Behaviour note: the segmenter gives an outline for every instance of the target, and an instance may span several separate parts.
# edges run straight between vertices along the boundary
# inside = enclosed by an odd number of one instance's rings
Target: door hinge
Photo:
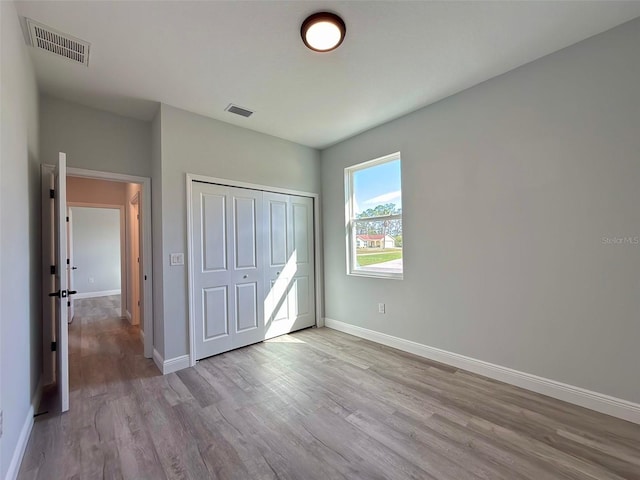
[[[137,304],[139,306],[140,306],[140,302],[138,299]]]
[[[68,258],[66,261],[67,265],[71,264],[70,263],[70,261]]]
[[[67,303],[68,308],[69,307],[71,307],[71,303],[69,300]]]
[[[66,222],[69,222],[69,218],[70,217],[66,216]]]
[[[56,273],[56,267],[55,265],[51,265],[50,268],[50,273],[51,275],[55,275]]]
[[[53,341],[55,342],[51,342],[51,351],[53,352],[57,351],[57,342]]]
[[[50,188],[49,193],[51,199],[55,198],[55,190]]]

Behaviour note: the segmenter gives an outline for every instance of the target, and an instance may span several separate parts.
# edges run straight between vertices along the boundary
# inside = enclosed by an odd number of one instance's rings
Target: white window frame
[[[353,178],[355,172],[393,161],[399,160],[402,164],[400,151],[391,154],[345,168],[344,172],[345,178],[345,199],[346,253],[346,267],[347,275],[365,277],[392,279],[402,280],[404,271],[404,247],[403,250],[403,272],[379,271],[371,271],[356,267],[356,255],[355,226],[357,222],[366,221],[377,221],[402,219],[403,214],[373,217],[369,217],[365,220],[355,218],[355,213],[353,208],[355,204]],[[403,237],[403,247],[404,245],[404,235]]]

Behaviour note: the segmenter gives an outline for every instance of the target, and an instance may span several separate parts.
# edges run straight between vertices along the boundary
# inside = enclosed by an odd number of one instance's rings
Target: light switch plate
[[[173,266],[177,266],[184,265],[184,254],[182,253],[171,253],[170,256],[170,265]]]

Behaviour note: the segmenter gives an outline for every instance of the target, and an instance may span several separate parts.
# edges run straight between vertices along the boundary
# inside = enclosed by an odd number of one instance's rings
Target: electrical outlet
[[[182,253],[171,253],[170,256],[170,265],[173,266],[177,266],[184,265],[184,254]]]
[[[95,283],[95,281],[94,277],[89,277],[88,279],[88,283],[91,284]]]
[[[380,314],[384,314],[386,313],[385,308],[385,303],[379,303],[378,306],[378,313]]]

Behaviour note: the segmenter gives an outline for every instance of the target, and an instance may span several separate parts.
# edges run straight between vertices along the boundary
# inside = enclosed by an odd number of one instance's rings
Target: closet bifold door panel
[[[313,198],[264,192],[264,229],[266,233],[265,272],[265,285],[267,289],[265,300],[265,339],[270,338],[315,325],[315,284],[313,230]]]
[[[297,330],[315,325],[314,217],[313,198],[193,181],[191,202],[192,280],[193,335],[196,359],[201,359]]]
[[[193,182],[192,198],[193,280],[193,301],[195,317],[195,336],[196,358],[200,359],[263,340],[265,332],[263,295],[264,289],[262,215],[262,192],[205,183]]]

